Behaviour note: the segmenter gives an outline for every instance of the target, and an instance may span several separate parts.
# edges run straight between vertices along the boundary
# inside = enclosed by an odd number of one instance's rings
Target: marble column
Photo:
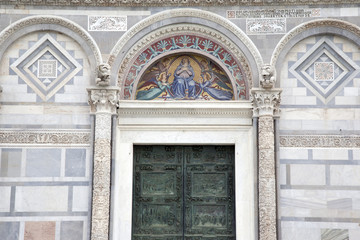
[[[109,240],[109,227],[110,205],[110,190],[111,156],[111,139],[112,119],[112,115],[115,115],[118,102],[118,88],[103,87],[99,87],[87,89],[89,94],[89,103],[91,106],[91,113],[95,115],[95,131],[93,177],[92,206],[91,233],[91,240]]]
[[[254,109],[254,117],[258,117],[258,167],[259,165],[258,175],[259,223],[259,240],[277,240],[277,221],[276,190],[277,190],[275,168],[276,164],[275,159],[274,126],[274,117],[279,117],[279,112],[280,96],[281,90],[273,88],[275,81],[274,71],[272,67],[268,65],[263,65],[260,81],[261,88],[256,89],[252,89],[252,94]]]

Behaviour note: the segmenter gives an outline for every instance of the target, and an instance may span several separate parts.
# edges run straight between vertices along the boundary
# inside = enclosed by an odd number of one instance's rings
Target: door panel
[[[182,197],[183,181],[183,167],[182,165],[183,151],[182,147],[158,146],[135,146],[135,162],[134,169],[135,173],[134,190],[133,219],[133,239],[140,240],[155,239],[178,240],[182,239],[183,233],[183,215],[183,201]]]
[[[230,146],[134,146],[134,192],[133,215],[133,239],[140,240],[178,240],[182,239],[191,240],[203,240],[207,239],[226,240],[235,239],[234,182],[234,147]]]

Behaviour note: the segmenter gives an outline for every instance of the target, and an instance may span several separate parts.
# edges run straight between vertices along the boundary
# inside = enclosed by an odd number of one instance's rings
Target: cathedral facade
[[[33,0],[6,0],[0,4],[0,239],[9,240],[278,240],[360,240],[360,2],[356,0]]]

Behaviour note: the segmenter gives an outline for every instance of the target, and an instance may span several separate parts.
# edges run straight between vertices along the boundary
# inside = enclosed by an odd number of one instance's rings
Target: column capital
[[[251,94],[253,95],[251,96],[253,103],[253,116],[255,117],[268,116],[278,117],[280,113],[280,109],[279,109],[281,98],[281,89],[262,89],[258,88],[260,89],[252,89]]]
[[[88,99],[89,104],[91,107],[91,112],[92,114],[101,113],[116,114],[116,110],[118,105],[118,96],[119,90],[118,88],[110,87],[96,87],[92,88],[88,88],[87,90],[89,95],[89,101]]]

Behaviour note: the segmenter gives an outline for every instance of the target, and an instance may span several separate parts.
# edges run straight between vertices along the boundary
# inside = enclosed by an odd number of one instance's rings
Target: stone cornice
[[[252,91],[251,91],[254,107],[253,111],[254,117],[267,116],[271,116],[278,117],[280,112],[280,111],[279,107],[281,98],[280,97],[281,89],[272,89],[268,90],[262,89],[252,89]]]
[[[287,6],[310,5],[329,5],[352,4],[358,3],[357,0],[307,0],[305,4],[303,0],[162,0],[164,1],[158,0],[7,0],[0,3],[6,5],[24,5],[47,6],[62,6],[77,7],[81,6],[92,7],[114,7],[135,6],[139,7],[150,6],[216,6],[220,5],[222,6],[226,5],[231,6]]]
[[[87,89],[89,96],[89,104],[91,107],[91,113],[95,114],[96,113],[103,113],[116,114],[116,109],[118,105],[118,95],[119,89],[117,88],[109,88],[111,87],[103,88],[99,87],[97,88],[91,88]]]

